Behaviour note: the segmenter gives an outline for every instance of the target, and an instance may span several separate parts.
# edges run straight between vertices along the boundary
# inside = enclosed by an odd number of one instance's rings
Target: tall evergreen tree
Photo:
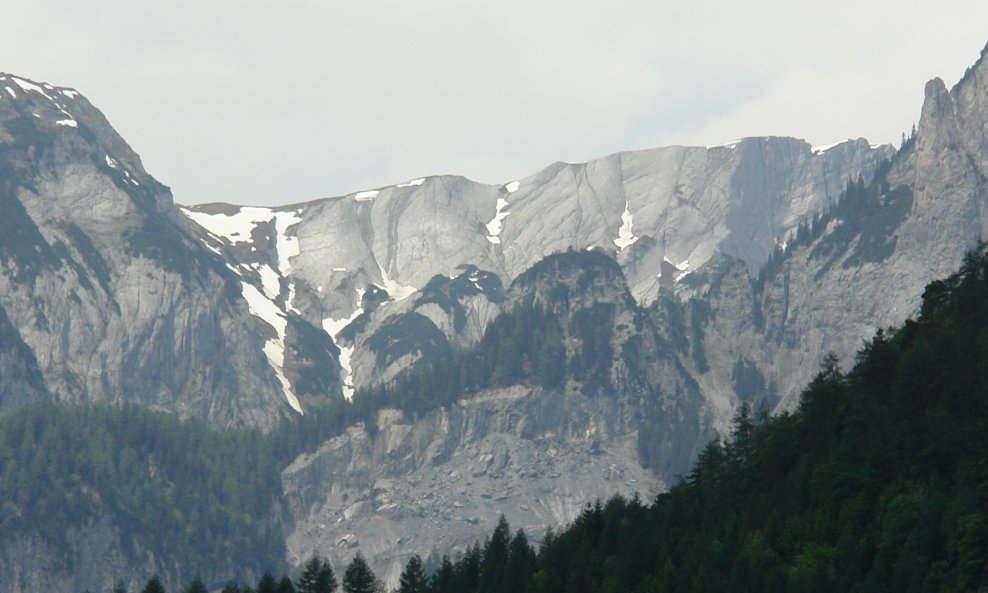
[[[418,555],[413,555],[409,560],[399,579],[399,593],[425,593],[427,585],[427,579],[423,563],[421,559]]]
[[[334,593],[338,586],[338,584],[329,562],[315,556],[305,564],[302,574],[298,577],[297,590],[300,593]]]
[[[277,593],[296,593],[296,589],[290,577],[284,575],[278,582],[277,589]]]
[[[265,573],[258,582],[257,589],[257,593],[278,593],[277,588],[277,580],[269,573]]]
[[[165,593],[165,589],[157,575],[153,575],[149,580],[142,591],[142,593]]]
[[[455,575],[454,566],[448,555],[443,555],[440,565],[430,579],[429,584],[431,593],[453,593],[453,587]]]
[[[345,571],[342,583],[342,588],[345,593],[375,593],[377,584],[376,578],[361,553],[358,552]]]
[[[200,578],[197,576],[189,585],[185,590],[185,593],[210,593],[206,587]]]

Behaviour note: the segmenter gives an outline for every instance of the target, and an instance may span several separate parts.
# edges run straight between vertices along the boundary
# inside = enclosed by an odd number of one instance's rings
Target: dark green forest
[[[145,546],[195,575],[227,574],[228,569],[282,568],[284,564],[284,539],[279,526],[271,523],[272,509],[281,496],[280,473],[282,465],[269,438],[253,430],[218,430],[198,421],[181,421],[170,415],[132,406],[114,407],[105,405],[67,406],[44,402],[30,405],[0,419],[0,534],[37,534],[58,550],[69,546],[73,531],[102,516],[121,530],[122,541],[138,546]]]

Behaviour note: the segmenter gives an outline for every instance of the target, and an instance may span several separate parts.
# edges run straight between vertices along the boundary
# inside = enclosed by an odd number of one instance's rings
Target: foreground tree
[[[405,569],[399,577],[399,593],[425,593],[427,585],[425,570],[421,558],[417,555],[413,555],[409,560]]]
[[[189,585],[185,591],[188,593],[210,593],[200,578],[196,577]]]
[[[376,579],[368,564],[362,555],[358,552],[345,571],[342,583],[342,588],[345,593],[374,593],[376,590]]]
[[[338,587],[337,581],[330,565],[328,561],[321,559],[316,555],[305,564],[302,574],[298,578],[296,589],[300,593],[334,593]]]
[[[142,591],[142,593],[166,593],[164,588],[158,576],[154,574],[149,580],[146,585]]]

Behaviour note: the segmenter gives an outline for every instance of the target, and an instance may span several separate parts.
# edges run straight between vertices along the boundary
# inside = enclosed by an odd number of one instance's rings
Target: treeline
[[[345,593],[377,593],[384,590],[384,585],[378,580],[362,555],[358,553],[348,565],[339,582],[329,562],[317,556],[308,561],[294,580],[286,575],[276,579],[269,571],[259,579],[255,587],[241,584],[235,580],[228,581],[221,589],[221,593],[334,593],[341,590]],[[414,556],[409,562],[408,567],[401,577],[401,586],[399,590],[403,593],[425,593],[428,582],[422,562],[418,556]],[[150,578],[139,593],[168,593],[156,574]],[[208,593],[209,589],[204,583],[202,579],[197,577],[186,587],[182,589],[182,593]],[[113,589],[113,593],[128,593],[128,588],[120,581]]]
[[[983,591],[988,584],[988,372],[988,259],[983,245],[967,256],[960,273],[926,288],[919,317],[889,335],[881,331],[860,351],[853,369],[844,374],[832,355],[804,392],[799,410],[791,414],[753,417],[746,404],[739,410],[731,438],[708,445],[687,478],[649,505],[618,498],[591,506],[567,530],[548,536],[537,554],[513,541],[505,553],[505,528],[500,527],[482,549],[475,548],[437,571],[424,590],[435,593],[556,592],[576,593],[689,591],[694,592],[952,592]]]
[[[68,550],[70,534],[95,518],[106,517],[121,531],[123,541],[131,541],[192,573],[213,575],[214,568],[234,566],[253,571],[284,566],[284,540],[279,526],[272,524],[272,511],[280,496],[280,466],[270,441],[255,430],[218,430],[198,421],[181,421],[172,416],[132,406],[60,405],[42,401],[0,418],[0,534],[35,533],[59,550]]]

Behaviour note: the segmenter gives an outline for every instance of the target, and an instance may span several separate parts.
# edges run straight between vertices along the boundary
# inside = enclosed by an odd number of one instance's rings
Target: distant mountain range
[[[988,65],[984,54],[951,91],[939,79],[929,82],[917,132],[898,149],[858,139],[819,150],[793,138],[751,138],[716,148],[673,147],[621,153],[582,164],[556,163],[526,178],[491,186],[452,176],[431,177],[302,204],[265,208],[218,204],[179,207],[100,112],[76,91],[0,73],[0,410],[11,411],[33,401],[131,403],[224,427],[273,428],[354,404],[370,422],[352,424],[293,462],[282,474],[289,562],[298,565],[315,552],[343,560],[360,548],[382,576],[394,580],[410,554],[459,549],[490,530],[500,513],[533,535],[575,518],[587,501],[616,491],[654,493],[686,473],[693,458],[712,436],[726,433],[739,401],[771,409],[791,409],[828,350],[847,363],[864,339],[916,312],[925,283],[951,272],[988,230]],[[0,579],[0,592],[18,590]]]

